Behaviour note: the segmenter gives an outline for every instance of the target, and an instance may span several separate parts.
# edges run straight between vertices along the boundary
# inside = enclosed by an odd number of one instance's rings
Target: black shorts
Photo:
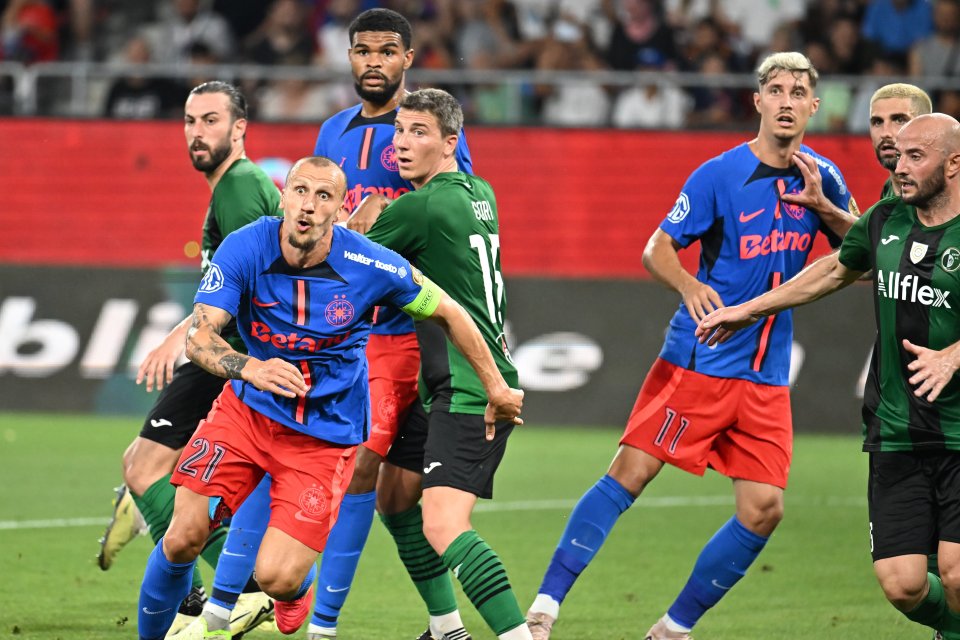
[[[874,560],[912,554],[926,555],[937,552],[937,541],[960,543],[960,452],[938,451],[934,452],[870,452],[870,468],[868,484],[871,553]]]
[[[438,487],[451,487],[471,493],[481,498],[491,498],[493,494],[493,483],[494,475],[504,455],[508,438],[514,427],[513,423],[507,422],[497,425],[494,441],[485,440],[485,423],[482,415],[455,414],[436,411],[429,414],[429,426],[423,462],[423,488]]]
[[[176,450],[183,448],[197,428],[198,424],[209,412],[214,400],[218,397],[227,381],[223,378],[210,373],[191,362],[187,362],[176,369],[171,383],[164,386],[141,428],[139,436]]]
[[[428,427],[428,419],[421,402],[417,399],[411,406],[404,421],[399,427],[397,435],[386,456],[386,461],[396,466],[419,474],[423,474],[423,463]]]

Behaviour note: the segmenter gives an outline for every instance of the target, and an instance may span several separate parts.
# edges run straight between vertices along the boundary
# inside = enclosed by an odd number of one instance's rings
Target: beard
[[[386,105],[396,94],[401,85],[401,80],[398,79],[392,82],[388,78],[384,76],[384,82],[383,86],[376,88],[365,88],[360,81],[355,81],[355,91],[361,99],[379,107]]]
[[[916,193],[908,197],[901,195],[902,200],[906,203],[921,209],[926,209],[939,198],[945,196],[946,180],[942,170],[935,173],[925,180],[921,182],[916,183]]]
[[[305,253],[310,253],[316,246],[319,240],[320,239],[315,237],[309,238],[302,238],[298,236],[296,232],[290,232],[288,235],[288,241],[291,246]]]
[[[190,156],[193,165],[196,170],[209,174],[216,170],[225,160],[230,155],[232,148],[229,138],[219,146],[212,148],[208,145],[199,145],[208,151],[209,157],[205,160],[199,160],[193,153],[192,148]]]
[[[885,169],[890,172],[895,171],[896,167],[898,161],[896,156],[883,158],[881,149],[877,148],[875,151],[878,160],[881,165]]]

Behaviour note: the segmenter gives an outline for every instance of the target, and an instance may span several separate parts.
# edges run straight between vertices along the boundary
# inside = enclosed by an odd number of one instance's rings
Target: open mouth
[[[299,219],[296,223],[297,230],[302,233],[306,232],[313,226],[308,220],[304,219]]]
[[[778,123],[784,126],[791,126],[796,122],[793,116],[786,114],[782,114],[777,117]]]

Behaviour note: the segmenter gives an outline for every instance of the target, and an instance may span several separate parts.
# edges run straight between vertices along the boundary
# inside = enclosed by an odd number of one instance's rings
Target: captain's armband
[[[423,320],[433,315],[440,303],[443,292],[442,289],[428,278],[417,271],[414,275],[414,280],[418,282],[421,286],[421,291],[413,301],[401,309],[415,320]]]

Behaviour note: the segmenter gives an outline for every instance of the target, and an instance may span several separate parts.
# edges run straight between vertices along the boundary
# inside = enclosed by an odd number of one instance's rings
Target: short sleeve
[[[698,168],[687,180],[673,207],[660,225],[660,229],[667,233],[683,247],[687,247],[707,232],[714,223],[718,215],[715,195],[714,176],[717,160],[711,160]]]
[[[872,258],[872,248],[869,236],[869,221],[873,213],[873,208],[857,220],[844,237],[839,254],[839,261],[847,268],[856,271],[865,272],[873,269]]]
[[[225,175],[217,187],[214,201],[214,212],[219,228],[224,236],[264,216],[276,216],[278,212],[280,196],[276,187],[271,183],[259,180],[255,174],[246,173],[235,176]]]
[[[324,123],[319,131],[313,152],[313,156],[320,156],[329,157],[329,151],[325,142],[326,137],[324,134],[328,123]]]
[[[455,154],[459,170],[470,175],[474,174],[471,154],[467,142],[465,130],[461,129]]]
[[[227,237],[216,251],[210,264],[200,283],[194,302],[220,308],[236,317],[242,295],[247,286],[247,265],[252,256],[257,255],[258,251],[251,250],[248,245],[240,235],[234,234]]]
[[[405,194],[388,205],[383,211],[366,235],[367,238],[403,256],[414,257],[425,249],[429,225],[426,207],[427,201],[412,194]]]

